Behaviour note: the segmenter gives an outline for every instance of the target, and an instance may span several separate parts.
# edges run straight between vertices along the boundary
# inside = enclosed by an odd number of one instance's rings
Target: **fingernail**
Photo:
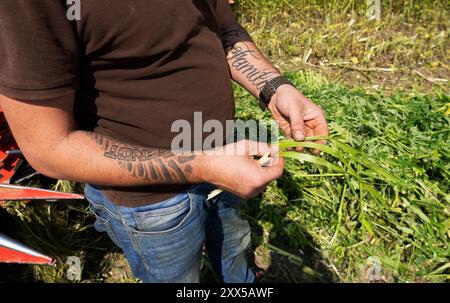
[[[304,140],[305,136],[304,136],[303,132],[299,131],[296,131],[294,135],[295,139],[299,141]]]

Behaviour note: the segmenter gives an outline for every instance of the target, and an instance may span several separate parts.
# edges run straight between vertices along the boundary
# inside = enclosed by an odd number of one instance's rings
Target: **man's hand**
[[[268,107],[276,121],[278,122],[287,139],[293,139],[297,141],[302,141],[305,137],[322,136],[328,136],[329,133],[324,113],[322,109],[300,93],[296,88],[290,85],[282,85],[277,90],[270,102]],[[318,143],[326,144],[326,142],[319,139]],[[314,150],[313,153],[318,154],[319,150]],[[296,149],[301,151],[301,148]]]
[[[278,149],[274,146],[247,140],[229,144],[218,150],[207,152],[204,158],[206,165],[203,167],[205,175],[205,181],[213,184],[220,188],[231,192],[245,199],[252,198],[265,189],[270,182],[278,178],[282,175],[284,167],[284,160],[278,156]],[[269,152],[271,153],[271,164],[262,168],[252,156],[262,156]]]

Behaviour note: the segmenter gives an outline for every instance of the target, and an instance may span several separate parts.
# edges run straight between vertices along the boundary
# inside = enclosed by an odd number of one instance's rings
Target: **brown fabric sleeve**
[[[221,29],[232,24],[236,22],[236,20],[230,4],[228,0],[217,0],[216,11],[216,19]]]
[[[77,84],[80,55],[75,29],[66,16],[65,1],[57,0],[38,1],[34,0],[1,0],[0,5],[0,93],[13,99],[42,100],[59,97],[72,92],[77,89]]]

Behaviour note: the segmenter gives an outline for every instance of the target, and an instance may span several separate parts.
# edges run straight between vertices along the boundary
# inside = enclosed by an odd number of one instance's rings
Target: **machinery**
[[[9,201],[13,201],[22,200],[30,202],[36,200],[48,200],[53,201],[69,199],[84,199],[82,195],[66,193],[43,189],[21,186],[19,185],[21,181],[28,179],[37,173],[26,161],[19,149],[8,126],[5,116],[0,107],[0,207]],[[33,249],[3,234],[0,229],[0,263],[40,264],[45,265],[53,265],[52,258]]]

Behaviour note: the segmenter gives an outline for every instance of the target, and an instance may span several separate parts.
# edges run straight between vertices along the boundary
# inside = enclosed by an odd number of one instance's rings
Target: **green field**
[[[237,12],[240,19],[260,46],[302,91],[325,110],[331,131],[330,142],[319,157],[309,157],[307,150],[301,159],[288,159],[284,176],[272,184],[262,196],[242,204],[243,216],[249,220],[253,231],[252,248],[258,265],[269,269],[264,281],[295,282],[328,281],[343,282],[442,282],[450,280],[450,102],[448,81],[449,77],[449,13],[446,1],[383,1],[381,21],[368,21],[365,15],[365,1],[309,1],[301,0],[257,1],[238,1]],[[55,268],[4,266],[9,279],[66,282],[67,256],[78,256],[83,260],[82,282],[133,282],[124,258],[108,238],[96,232],[93,227],[94,218],[87,209],[87,201],[67,203],[9,203],[6,209],[16,223],[15,231],[19,239],[59,259]],[[270,121],[270,114],[260,111],[256,99],[235,85],[237,118]],[[49,185],[67,191],[80,190],[82,186],[61,181],[56,183],[39,177],[29,181],[35,185]],[[205,259],[203,270],[203,281],[215,282]]]

